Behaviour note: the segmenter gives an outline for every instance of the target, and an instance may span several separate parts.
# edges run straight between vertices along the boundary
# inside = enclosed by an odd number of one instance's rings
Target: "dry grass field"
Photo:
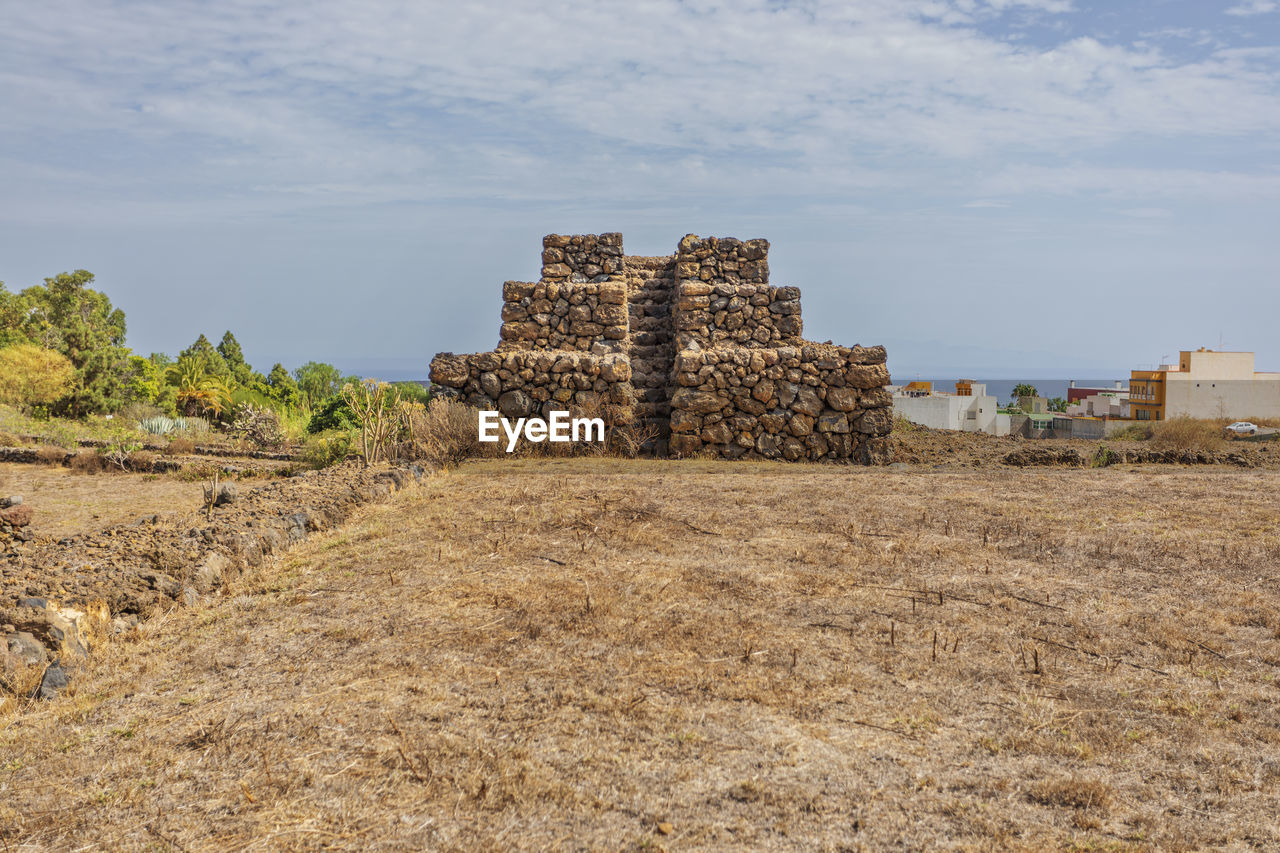
[[[40,537],[57,538],[135,521],[142,515],[162,514],[177,510],[196,511],[202,502],[202,486],[200,482],[185,482],[172,475],[156,475],[120,472],[104,472],[92,475],[80,474],[69,468],[15,463],[0,463],[0,497],[19,493],[35,513],[31,529]]]
[[[363,514],[340,532],[308,542],[219,602],[161,617],[103,652],[73,681],[73,693],[0,720],[0,832],[4,849],[299,850],[481,850],[1276,849],[1280,844],[1280,594],[1278,587],[1280,472],[1209,467],[1018,470],[999,467],[894,470],[772,464],[565,459],[484,462],[465,466]]]

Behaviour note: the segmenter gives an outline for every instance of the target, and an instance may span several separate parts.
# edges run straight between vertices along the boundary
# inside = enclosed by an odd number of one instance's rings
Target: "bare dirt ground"
[[[34,512],[32,532],[41,537],[58,538],[87,530],[134,522],[141,516],[167,513],[177,509],[196,510],[202,503],[202,482],[182,482],[177,477],[119,472],[105,472],[93,475],[80,474],[66,467],[0,462],[0,496],[19,494]]]
[[[56,539],[82,532],[135,522],[141,516],[196,512],[203,503],[203,482],[197,478],[183,478],[176,474],[145,474],[108,470],[93,474],[81,474],[67,467],[17,463],[0,463],[0,497],[18,494],[33,511],[32,532],[43,539]],[[253,465],[265,473],[277,465],[269,463]]]
[[[1152,442],[1108,439],[1026,439],[1019,437],[995,437],[984,434],[932,429],[911,425],[896,424],[892,437],[895,460],[909,464],[956,467],[978,467],[1001,464],[1006,456],[1019,450],[1062,451],[1073,450],[1086,460],[1092,460],[1099,448],[1104,446],[1114,452],[1140,452],[1152,448]],[[1224,438],[1219,446],[1209,451],[1221,456],[1234,454],[1244,458],[1250,467],[1280,468],[1280,443],[1272,441],[1252,441]]]
[[[131,640],[108,647],[73,682],[73,694],[11,714],[0,726],[0,836],[8,850],[108,848],[169,850],[284,849],[966,849],[1275,849],[1280,843],[1280,596],[1276,582],[1280,473],[1221,467],[1030,469],[912,466],[906,470],[772,464],[568,459],[473,463],[359,515],[346,529],[307,542],[223,600],[145,623]]]

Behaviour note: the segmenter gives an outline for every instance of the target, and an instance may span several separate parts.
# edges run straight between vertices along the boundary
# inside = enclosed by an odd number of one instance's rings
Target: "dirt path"
[[[8,850],[109,849],[826,849],[1267,848],[1280,844],[1279,596],[1276,583],[1280,473],[1230,470],[869,470],[824,466],[579,459],[477,463],[358,513],[352,525],[309,542],[220,602],[160,618],[108,651],[74,682],[74,693],[0,722],[0,834]]]

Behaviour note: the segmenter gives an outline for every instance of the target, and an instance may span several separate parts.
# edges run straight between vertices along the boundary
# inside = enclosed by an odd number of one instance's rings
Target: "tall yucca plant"
[[[349,383],[342,387],[341,394],[349,407],[360,422],[362,451],[365,467],[375,463],[385,456],[387,442],[398,423],[396,416],[400,393],[389,383],[372,379],[366,379],[357,385]]]

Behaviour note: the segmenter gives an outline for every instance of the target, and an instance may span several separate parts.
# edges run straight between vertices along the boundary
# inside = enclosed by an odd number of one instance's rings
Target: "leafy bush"
[[[1090,467],[1097,468],[1104,468],[1118,463],[1122,459],[1117,453],[1104,444],[1100,444],[1093,458],[1090,463]]]
[[[161,407],[148,403],[135,401],[124,406],[117,414],[120,419],[129,422],[140,422],[154,417],[163,416],[167,414]]]
[[[302,408],[290,408],[278,413],[281,421],[281,426],[286,438],[290,443],[303,441],[309,434],[308,427],[312,416],[310,411]]]
[[[324,468],[344,461],[350,453],[353,443],[353,434],[349,431],[332,430],[316,434],[307,439],[302,449],[302,457],[305,463],[315,469]]]
[[[1152,429],[1151,445],[1153,449],[1164,450],[1203,452],[1212,452],[1222,447],[1224,438],[1220,430],[1212,423],[1183,416],[1179,416],[1162,421],[1156,422]]]
[[[267,386],[263,385],[262,388],[252,386],[248,387],[240,387],[233,390],[230,397],[232,405],[231,410],[231,419],[234,420],[235,414],[242,405],[249,404],[262,408],[275,410],[279,408],[279,403],[263,391]]]
[[[235,409],[235,418],[230,429],[231,435],[248,440],[260,447],[278,447],[284,442],[284,436],[279,417],[273,409],[256,406],[252,403],[243,403]]]
[[[108,445],[98,452],[104,463],[115,466],[121,470],[126,470],[131,455],[141,449],[141,443],[132,435],[124,431],[120,431],[113,435]]]
[[[79,447],[79,435],[68,423],[60,421],[53,421],[42,431],[44,441],[49,444],[53,444],[66,449],[75,449]]]
[[[326,399],[313,413],[307,427],[308,432],[315,434],[335,430],[345,431],[358,428],[359,420],[351,410],[346,400],[339,394]]]
[[[419,403],[427,407],[432,397],[428,388],[417,382],[396,382],[391,384],[398,393],[401,401],[409,403]]]

